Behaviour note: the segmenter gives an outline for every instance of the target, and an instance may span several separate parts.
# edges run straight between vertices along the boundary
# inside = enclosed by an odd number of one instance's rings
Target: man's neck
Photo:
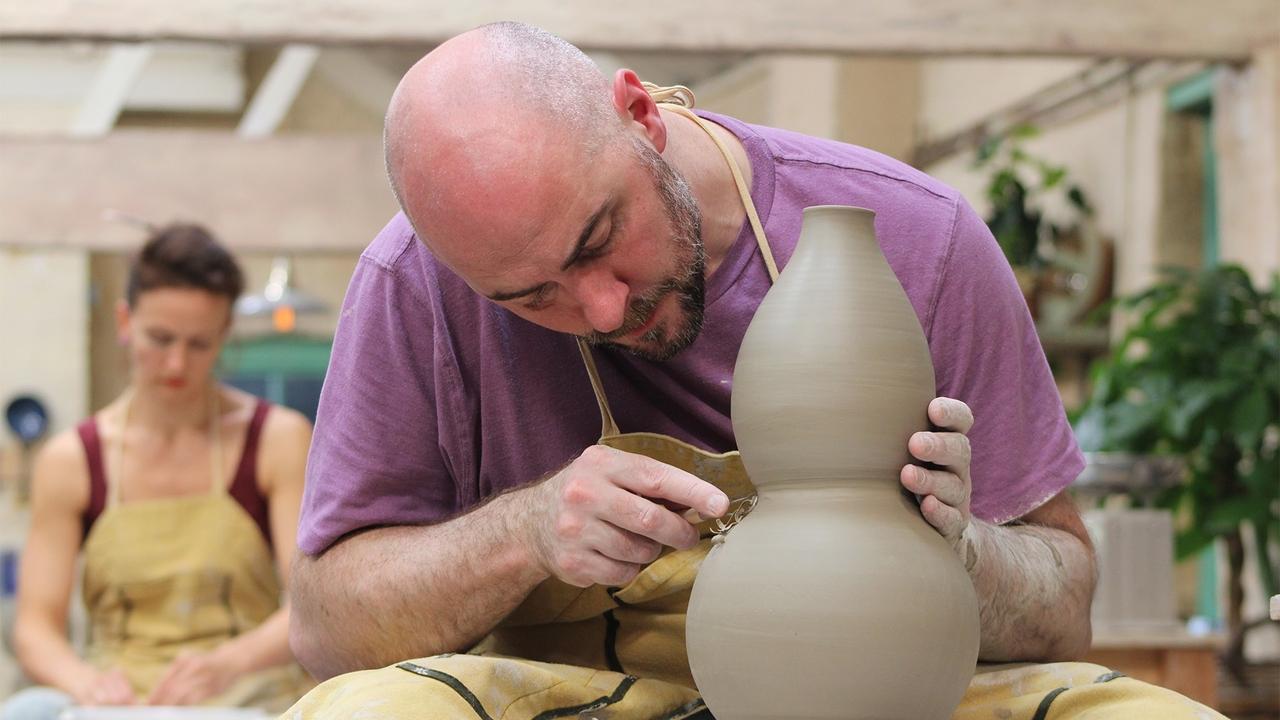
[[[737,238],[746,219],[746,212],[728,164],[714,141],[694,122],[673,112],[667,111],[662,114],[667,126],[668,140],[664,158],[687,179],[702,214],[702,235],[707,256],[707,277],[713,275]],[[745,149],[734,135],[715,123],[708,124],[735,157],[749,189],[753,170]]]

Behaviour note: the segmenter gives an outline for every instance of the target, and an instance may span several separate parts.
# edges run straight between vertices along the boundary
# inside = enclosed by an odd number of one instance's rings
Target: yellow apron
[[[315,720],[430,718],[477,718],[481,720],[541,720],[555,718],[666,720],[713,718],[694,688],[685,648],[685,614],[696,571],[715,541],[715,520],[698,525],[702,540],[694,549],[666,551],[624,587],[574,587],[553,579],[543,583],[485,639],[468,654],[448,654],[407,661],[386,668],[345,674],[320,684],[282,718]],[[1195,705],[1169,692],[1125,678],[1091,686],[1107,669],[1076,662],[1003,671],[971,686],[956,719],[1045,720],[1037,711],[1044,695],[1057,688],[1051,683],[1069,677],[1097,697],[1138,689],[1141,702],[1168,695],[1167,703],[1138,706],[1159,715],[1131,714],[1135,706],[1124,706],[1117,718],[1159,717],[1182,718],[1204,717],[1174,710]],[[738,518],[750,508],[755,492],[736,451],[716,455],[669,436],[652,433],[621,433],[613,417],[590,350],[581,339],[578,344],[603,418],[600,444],[649,457],[685,470],[717,486],[734,501],[728,516]],[[730,168],[772,280],[779,274],[744,179],[732,155],[704,120],[691,112],[692,94],[685,88],[646,87],[667,108],[693,120],[715,141]]]
[[[107,503],[84,542],[83,595],[89,622],[88,660],[97,667],[122,669],[140,699],[145,699],[181,651],[208,652],[224,642],[259,625],[280,606],[281,589],[271,552],[258,526],[228,492],[221,470],[221,444],[216,422],[211,422],[213,478],[208,494],[120,503],[119,481],[123,448],[117,447],[106,473]],[[203,703],[222,706],[255,706],[275,712],[287,707],[313,685],[296,663],[242,677],[222,694]]]

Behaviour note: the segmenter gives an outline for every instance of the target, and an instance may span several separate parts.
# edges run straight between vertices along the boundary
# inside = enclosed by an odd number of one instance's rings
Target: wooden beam
[[[363,249],[397,209],[385,177],[379,136],[280,136],[259,140],[242,140],[228,133],[118,130],[103,139],[91,141],[47,138],[0,138],[0,204],[0,247],[69,247],[110,250],[135,249],[142,235],[136,225],[110,220],[112,212],[158,224],[180,219],[204,223],[229,245],[240,250],[308,252],[349,251]]]
[[[351,100],[367,110],[380,116],[384,114],[400,78],[400,73],[385,67],[370,59],[367,53],[359,49],[349,48],[326,48],[319,56],[314,72],[328,81]]]
[[[320,51],[315,45],[291,44],[282,49],[252,99],[237,128],[237,134],[246,138],[260,138],[272,135],[286,115],[310,73]]]
[[[0,38],[64,39],[81,38],[104,40],[174,38],[243,42],[388,43],[433,44],[476,25],[500,19],[520,20],[547,28],[584,48],[610,50],[771,51],[946,55],[1004,54],[1243,59],[1256,47],[1280,37],[1277,0],[1077,0],[1068,3],[1057,0],[796,0],[743,3],[736,0],[656,0],[628,7],[588,0],[493,0],[483,3],[411,0],[332,0],[300,3],[287,0],[188,0],[115,0],[109,3],[72,0],[21,0],[0,4]]]
[[[111,48],[101,66],[87,96],[83,101],[70,129],[70,134],[79,137],[94,137],[106,134],[113,128],[127,99],[153,52],[152,46],[147,43],[135,44],[124,44]]]
[[[1195,62],[1134,62],[1119,60],[1100,60],[1077,74],[1050,85],[1008,106],[989,113],[961,130],[919,144],[910,154],[910,161],[914,166],[925,169],[958,153],[973,151],[987,140],[1003,136],[1022,125],[1032,125],[1043,130],[1067,123],[1118,103],[1135,94],[1149,88],[1166,86],[1193,75],[1203,69],[1203,64]]]

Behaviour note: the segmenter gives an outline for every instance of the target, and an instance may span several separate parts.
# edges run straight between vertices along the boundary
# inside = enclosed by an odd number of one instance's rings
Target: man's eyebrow
[[[561,271],[566,270],[576,262],[594,233],[596,227],[603,216],[611,209],[613,197],[608,197],[601,205],[587,220],[577,242],[566,261],[560,267]],[[532,287],[515,291],[501,291],[486,295],[489,299],[496,302],[508,301],[536,293],[549,283],[541,283]]]
[[[600,220],[612,206],[612,197],[608,197],[601,205],[588,219],[573,250],[560,268],[563,272],[575,263],[593,234]]]

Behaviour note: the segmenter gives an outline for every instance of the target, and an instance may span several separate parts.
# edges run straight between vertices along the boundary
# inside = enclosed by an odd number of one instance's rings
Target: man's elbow
[[[322,681],[343,673],[345,669],[337,666],[336,639],[330,635],[321,611],[327,600],[317,595],[317,588],[325,588],[325,583],[314,575],[320,571],[317,558],[308,557],[300,553],[295,558],[292,572],[291,603],[288,627],[288,639],[290,648],[296,660],[315,678]]]
[[[1086,656],[1091,648],[1092,642],[1092,627],[1090,618],[1087,613],[1083,618],[1069,624],[1066,634],[1059,639],[1051,654],[1051,661],[1075,661],[1080,660]]]

